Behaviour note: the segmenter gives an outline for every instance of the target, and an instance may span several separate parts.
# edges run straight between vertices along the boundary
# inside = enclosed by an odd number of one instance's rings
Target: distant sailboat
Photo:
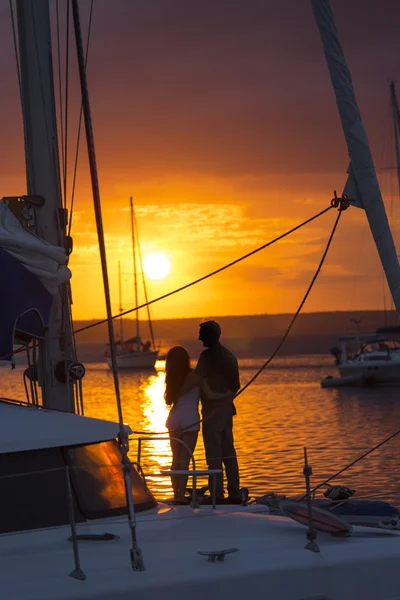
[[[136,335],[128,339],[124,340],[123,327],[123,318],[120,319],[120,338],[116,345],[116,355],[117,365],[119,369],[153,369],[158,357],[158,351],[155,347],[154,335],[149,306],[147,306],[147,314],[151,340],[147,340],[144,344],[141,338],[140,331],[139,310],[136,311]],[[139,306],[138,296],[137,257],[139,260],[140,270],[141,274],[145,300],[147,303],[147,291],[145,277],[142,264],[142,258],[138,235],[137,223],[134,211],[133,201],[131,196],[130,206],[133,259],[134,274],[135,306]],[[119,264],[119,312],[123,313],[122,302],[122,286],[120,262]],[[110,368],[112,367],[108,347],[106,351],[107,363]]]

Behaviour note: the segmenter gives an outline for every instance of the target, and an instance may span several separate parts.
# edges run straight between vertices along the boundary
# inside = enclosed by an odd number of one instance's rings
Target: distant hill
[[[343,311],[331,312],[305,313],[299,316],[280,354],[309,354],[328,353],[338,335],[356,332],[356,324],[349,319],[360,320],[360,332],[369,333],[386,324],[394,325],[399,323],[396,312],[368,311],[354,311],[350,314]],[[227,345],[241,357],[265,356],[272,352],[291,320],[293,314],[284,314],[270,315],[266,314],[230,317],[214,317],[221,325],[223,338]],[[163,352],[173,345],[179,344],[185,346],[193,357],[197,356],[201,350],[201,345],[197,340],[200,319],[186,318],[187,319],[157,320],[153,323],[156,339],[160,344]],[[82,360],[101,360],[104,355],[104,345],[107,340],[107,325],[101,324],[76,335]],[[127,337],[135,335],[135,323],[133,319],[124,319],[124,332]],[[96,321],[75,321],[75,331],[90,324]],[[140,323],[144,339],[149,336],[147,323]],[[115,327],[116,335],[119,327]]]

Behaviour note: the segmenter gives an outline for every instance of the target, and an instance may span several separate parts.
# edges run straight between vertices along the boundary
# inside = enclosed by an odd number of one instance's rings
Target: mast
[[[400,160],[399,137],[399,127],[400,123],[399,114],[399,109],[396,96],[395,85],[393,81],[391,81],[390,86],[390,92],[392,112],[394,132],[395,151],[397,176],[398,180],[399,194],[400,196]]]
[[[123,312],[122,299],[122,291],[121,270],[121,264],[119,260],[118,262],[118,266],[119,286],[119,312],[121,313]],[[122,348],[123,340],[123,317],[121,317],[119,321],[120,321],[120,342]]]
[[[143,268],[143,264],[140,244],[140,240],[138,230],[136,215],[134,215],[134,223],[136,235],[138,250],[139,260],[142,278],[145,300],[146,305],[147,303],[147,311],[149,327],[152,344],[153,349],[155,349],[155,343],[153,327],[151,319],[150,306],[148,305],[148,301],[147,290],[144,271]]]
[[[65,229],[66,219],[62,204],[53,74],[50,21],[48,0],[16,0],[20,63],[21,95],[25,148],[26,175],[28,196],[41,196],[44,201],[42,206],[34,208],[36,233],[46,241],[53,245],[66,247]],[[74,397],[72,383],[66,375],[68,365],[73,359],[71,323],[69,309],[69,284],[64,284],[54,299],[45,340],[39,343],[38,379],[42,390],[43,406],[74,413]]]
[[[130,208],[131,226],[132,244],[133,256],[134,278],[135,302],[135,307],[139,306],[138,297],[138,288],[137,275],[136,252],[135,231],[135,227],[134,223],[135,219],[134,214],[133,199],[134,198],[130,197]],[[140,311],[136,310],[136,336],[138,340],[138,346],[139,344],[140,335],[139,326],[139,312]]]
[[[72,7],[80,81],[82,97],[82,104],[85,126],[95,214],[104,287],[111,360],[119,424],[119,434],[118,439],[122,457],[122,469],[128,513],[128,521],[131,534],[131,541],[130,556],[132,568],[138,571],[144,570],[142,555],[137,543],[135,513],[130,476],[130,463],[128,457],[128,446],[129,442],[126,430],[124,425],[119,382],[113,321],[106,254],[101,205],[100,190],[97,169],[95,147],[85,63],[79,12],[78,0],[72,0]]]
[[[341,120],[350,159],[349,177],[344,191],[358,207],[365,209],[370,229],[373,236],[397,312],[400,317],[400,268],[394,243],[381,194],[366,133],[362,123],[360,113],[355,96],[350,73],[340,43],[329,0],[311,0],[315,17],[320,33]]]

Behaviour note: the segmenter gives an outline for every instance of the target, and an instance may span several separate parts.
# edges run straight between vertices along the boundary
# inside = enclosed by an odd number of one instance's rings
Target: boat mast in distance
[[[118,262],[118,266],[119,288],[119,312],[121,313],[123,312],[122,299],[122,289],[121,268],[121,264],[119,260]],[[119,320],[120,328],[120,340],[119,340],[121,347],[123,343],[123,317],[121,316]]]
[[[130,196],[130,211],[131,227],[132,245],[133,257],[134,279],[135,303],[135,307],[137,308],[139,304],[138,299],[138,292],[137,271],[136,250],[134,216],[133,198]],[[140,336],[139,315],[139,311],[137,310],[135,311],[136,321],[136,334],[138,351],[140,348],[140,343],[141,341]]]
[[[34,207],[36,233],[47,242],[55,246],[66,248],[66,211],[62,206],[62,202],[54,90],[53,71],[51,51],[51,35],[48,0],[17,0],[17,10],[22,106],[25,148],[26,173],[28,196],[40,196],[44,201],[42,206]],[[39,383],[42,389],[43,406],[74,413],[74,402],[73,385],[69,377],[67,367],[73,361],[72,332],[69,307],[69,283],[65,283],[60,286],[61,293],[54,295],[51,314],[45,338],[39,345],[40,357],[38,367]]]
[[[139,310],[136,310],[136,333],[133,337],[126,339],[122,339],[122,317],[120,317],[120,322],[121,342],[117,347],[116,363],[119,369],[153,369],[158,358],[158,350],[155,346],[155,342],[154,333],[149,306],[147,305],[148,326],[149,326],[151,342],[150,339],[144,343],[140,336]],[[138,274],[138,267],[141,273],[145,302],[148,303],[148,298],[138,231],[137,221],[134,209],[133,198],[130,196],[130,218],[133,259],[134,277],[135,307],[139,306]],[[122,304],[121,277],[120,267],[119,269],[120,299],[120,313],[123,312]],[[106,348],[106,357],[108,365],[111,369],[112,367],[109,348]]]
[[[365,209],[370,229],[373,236],[397,312],[400,316],[400,268],[395,246],[388,221],[366,133],[362,123],[360,112],[356,100],[351,77],[340,42],[329,0],[311,0],[316,21],[319,28],[327,62],[351,162],[349,169],[349,177],[346,185],[345,192],[357,207]]]
[[[150,306],[148,304],[148,298],[146,282],[145,275],[143,267],[143,263],[139,235],[136,214],[134,214],[134,224],[136,236],[138,252],[139,261],[142,278],[143,289],[147,312],[151,341],[153,350],[156,350],[155,344],[155,340],[153,326],[151,318]]]

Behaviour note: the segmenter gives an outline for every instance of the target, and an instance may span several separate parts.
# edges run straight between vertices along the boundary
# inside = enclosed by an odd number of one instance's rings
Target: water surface
[[[400,403],[399,388],[343,389],[321,389],[320,380],[327,375],[335,375],[331,357],[317,356],[295,356],[278,358],[238,399],[234,430],[242,484],[248,486],[252,495],[261,495],[269,491],[296,494],[304,492],[303,461],[304,446],[308,448],[309,461],[313,469],[312,483],[316,484],[350,462],[369,448],[400,428]],[[159,368],[154,374],[120,373],[120,379],[124,418],[134,431],[164,431],[167,412],[163,398],[165,376],[160,362]],[[399,438],[390,442],[341,476],[337,482],[355,487],[358,497],[368,495],[381,496],[400,505],[400,476],[398,472]],[[89,363],[84,381],[85,415],[117,420],[117,416],[111,372],[104,363]],[[143,447],[142,466],[148,477],[149,485],[159,499],[171,494],[169,478],[156,476],[160,471],[170,467],[171,457],[168,439],[148,441]],[[7,367],[0,367],[0,388],[2,396],[25,399],[21,366],[12,371]],[[240,360],[242,385],[250,378],[262,363],[263,359]],[[205,467],[203,442],[200,437],[195,456],[199,467]],[[138,435],[133,435],[130,450],[131,459],[136,460]]]

